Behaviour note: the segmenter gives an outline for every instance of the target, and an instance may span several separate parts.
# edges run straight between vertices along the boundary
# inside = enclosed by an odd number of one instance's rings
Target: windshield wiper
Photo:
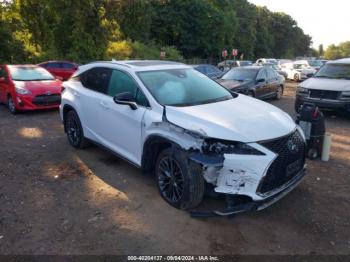
[[[336,79],[341,79],[350,80],[350,77],[336,77]]]
[[[26,81],[24,82],[29,81],[46,81],[55,80],[53,79],[13,79],[11,80],[18,81]]]
[[[320,78],[333,78],[328,76],[324,76],[320,75],[322,76],[315,76],[313,77]]]
[[[170,104],[166,106],[169,106],[179,107],[194,106],[198,105],[214,103],[229,100],[235,98],[235,97],[231,95],[232,96],[226,96],[213,99],[206,100],[193,103],[186,103]]]

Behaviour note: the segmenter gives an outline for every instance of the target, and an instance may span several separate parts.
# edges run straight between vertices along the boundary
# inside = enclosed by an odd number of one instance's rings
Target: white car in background
[[[273,58],[262,58],[258,59],[255,63],[255,65],[262,66],[265,64],[271,64],[279,66],[278,65],[278,60]]]
[[[286,79],[288,79],[293,80],[298,82],[309,78],[313,76],[317,71],[315,68],[311,67],[303,61],[297,61],[295,62],[282,64],[281,66],[282,72],[283,70],[286,74]]]
[[[228,208],[215,214],[230,214],[250,210],[261,210],[274,203],[287,194],[300,183],[305,174],[305,138],[303,132],[288,114],[269,104],[247,96],[231,92],[193,68],[184,64],[164,61],[116,61],[112,62],[98,62],[81,66],[69,81],[64,82],[60,114],[69,143],[76,148],[82,148],[92,141],[127,160],[147,173],[153,173],[161,196],[167,202],[174,207],[184,209],[193,209],[202,202],[205,190],[211,190],[217,194],[224,194],[228,202]],[[237,198],[245,202],[236,202]]]

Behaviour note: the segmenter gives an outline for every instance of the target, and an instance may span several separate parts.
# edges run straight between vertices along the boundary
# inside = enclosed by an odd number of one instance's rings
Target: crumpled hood
[[[233,99],[220,102],[188,107],[166,107],[166,117],[170,122],[188,130],[199,132],[209,137],[213,138],[236,141],[247,142],[254,142],[272,139],[286,135],[293,131],[296,127],[296,125],[289,115],[276,107],[262,101],[243,95],[238,95],[238,97]]]
[[[317,78],[316,78],[309,78],[309,79],[301,83],[301,87],[309,89],[325,90],[336,91],[350,91],[350,80],[340,79]]]
[[[228,89],[236,89],[245,85],[251,82],[252,81],[246,81],[242,82],[234,80],[227,80],[222,79],[218,80],[218,82],[219,83],[223,86]]]

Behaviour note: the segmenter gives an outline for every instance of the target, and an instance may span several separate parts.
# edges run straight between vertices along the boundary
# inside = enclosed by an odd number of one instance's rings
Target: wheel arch
[[[141,162],[141,167],[144,172],[150,172],[154,170],[152,169],[154,169],[159,153],[165,149],[173,147],[174,148],[182,148],[177,143],[171,140],[160,135],[156,134],[157,135],[150,135],[145,141],[143,148]]]
[[[68,104],[65,104],[63,107],[62,114],[64,126],[64,131],[67,132],[65,123],[66,117],[68,113],[69,112],[73,110],[74,111],[77,113],[77,112],[74,107]]]

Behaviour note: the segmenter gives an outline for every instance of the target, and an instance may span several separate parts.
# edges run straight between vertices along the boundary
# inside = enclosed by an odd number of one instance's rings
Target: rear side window
[[[44,67],[49,69],[52,68],[60,68],[60,63],[46,63],[48,64],[44,65]]]
[[[266,69],[267,71],[267,79],[269,80],[277,78],[276,77],[275,71],[271,69]]]
[[[73,69],[74,67],[74,65],[70,63],[61,63],[62,68],[65,69]]]
[[[124,72],[117,70],[112,70],[111,78],[109,83],[108,90],[108,95],[113,97],[118,94],[126,92],[130,93],[135,97],[136,101],[139,105],[145,106],[149,106],[147,99],[139,88],[137,84],[131,76]]]
[[[111,69],[105,68],[94,68],[85,72],[81,75],[80,76],[80,80],[83,86],[91,90],[102,93],[107,93],[108,89],[108,86],[111,75]]]
[[[257,76],[257,79],[265,79],[266,81],[267,77],[267,73],[265,69],[264,69],[260,70],[260,71]]]

